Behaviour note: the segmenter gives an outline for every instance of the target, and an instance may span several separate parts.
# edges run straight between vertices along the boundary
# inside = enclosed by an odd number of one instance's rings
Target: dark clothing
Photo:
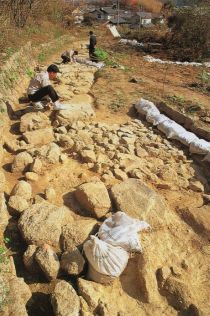
[[[89,46],[93,48],[96,46],[97,42],[96,35],[92,34],[90,37],[90,42]]]
[[[70,62],[70,58],[64,55],[61,55],[61,57],[63,61],[64,65],[65,64]]]
[[[96,62],[97,60],[95,53],[95,47],[97,43],[96,35],[92,34],[90,37],[89,52],[89,57],[91,61]]]
[[[44,97],[49,96],[52,101],[52,102],[56,102],[59,98],[59,97],[54,89],[51,85],[49,85],[42,88],[41,88],[33,94],[28,95],[30,101],[34,102],[38,102],[42,100]]]
[[[89,57],[91,61],[94,61],[95,57],[95,48],[93,47],[89,47]]]

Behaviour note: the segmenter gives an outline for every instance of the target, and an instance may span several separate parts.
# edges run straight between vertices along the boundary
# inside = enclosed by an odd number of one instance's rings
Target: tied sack
[[[138,234],[139,231],[145,230],[150,228],[150,225],[144,221],[140,221],[132,218],[123,212],[119,211],[106,220],[101,226],[98,233],[99,238],[104,241],[114,246],[118,246],[129,252],[142,252],[142,248]]]
[[[115,277],[119,277],[126,267],[129,259],[129,254],[123,249],[119,247],[115,247],[101,240],[95,236],[90,236],[90,240],[86,241],[83,247],[86,256],[89,262],[94,269],[98,272],[102,274],[111,276]]]
[[[135,104],[135,107],[138,113],[139,113],[146,116],[147,114],[152,112],[157,114],[161,114],[160,113],[156,106],[151,102],[142,98],[143,99],[139,99],[141,100]]]

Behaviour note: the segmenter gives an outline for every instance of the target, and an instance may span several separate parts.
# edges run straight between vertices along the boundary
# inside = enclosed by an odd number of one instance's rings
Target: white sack
[[[168,120],[168,117],[162,114],[150,113],[148,113],[146,117],[146,119],[147,121],[155,126],[157,126],[157,125],[162,123],[167,120]]]
[[[174,136],[173,138],[179,141],[183,144],[187,146],[189,146],[191,142],[199,140],[199,139],[195,134],[191,132],[186,131],[180,135]]]
[[[198,140],[191,142],[190,147],[190,151],[191,153],[200,154],[208,154],[206,153],[210,152],[210,142],[208,142],[202,139],[198,139]]]
[[[83,247],[87,258],[89,262],[93,267],[97,271],[102,274],[103,274],[115,277],[119,277],[126,267],[129,259],[129,254],[123,249],[119,247],[115,247],[99,239],[95,236],[90,236],[91,239],[86,242]]]
[[[135,104],[135,107],[138,112],[143,115],[147,115],[149,112],[153,111],[154,114],[156,110],[158,115],[158,111],[160,113],[156,106],[151,102],[142,98],[140,101]]]
[[[178,136],[179,135],[183,134],[186,130],[180,125],[173,121],[169,119],[168,119],[158,125],[158,129],[164,133],[167,137],[168,138],[173,138]]]
[[[99,238],[104,241],[114,246],[118,246],[123,248],[124,250],[129,251],[142,252],[142,248],[138,234],[141,231],[150,228],[150,225],[143,221],[137,220],[130,217],[123,212],[119,211],[106,220],[101,226],[98,233]]]

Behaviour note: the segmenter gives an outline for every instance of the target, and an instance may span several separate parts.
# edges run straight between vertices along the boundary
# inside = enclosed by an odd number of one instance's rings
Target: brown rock
[[[23,136],[25,140],[28,144],[32,144],[36,146],[37,145],[45,145],[50,143],[53,142],[54,138],[53,132],[52,128],[46,128],[44,129],[38,130],[26,132],[23,135]]]
[[[33,159],[29,153],[25,152],[18,153],[15,157],[11,168],[12,172],[23,172],[28,170],[30,165],[33,161]]]
[[[111,206],[111,202],[109,197],[108,192],[105,186],[102,182],[93,182],[91,183],[86,183],[79,186],[75,192],[76,199],[77,199],[80,204],[83,208],[91,213],[94,217],[99,218],[103,217],[109,210]]]
[[[59,281],[61,282],[57,283],[53,294],[51,300],[53,308],[54,314],[57,316],[79,316],[80,314],[80,301],[78,296],[76,292],[73,288],[68,282],[64,281]]]
[[[84,267],[85,261],[79,250],[76,247],[74,250],[65,252],[62,254],[61,261],[61,267],[67,274],[72,275],[78,275],[83,271]]]
[[[41,129],[43,129],[51,126],[51,123],[47,115],[41,112],[36,112],[34,113],[28,113],[24,115],[21,117],[20,126],[20,131],[23,133],[27,131],[31,131]]]
[[[59,260],[56,254],[50,246],[46,244],[45,244],[38,248],[38,249],[35,254],[35,259],[41,269],[45,275],[48,280],[50,281],[57,278],[60,266]]]
[[[18,182],[13,189],[11,193],[11,196],[17,196],[21,197],[26,200],[30,200],[32,196],[32,190],[31,185],[27,182],[23,180],[22,180]]]

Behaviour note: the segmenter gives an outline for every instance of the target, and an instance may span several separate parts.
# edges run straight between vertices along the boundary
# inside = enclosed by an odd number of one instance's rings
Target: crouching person
[[[44,106],[42,101],[45,97],[49,97],[51,100],[53,104],[53,109],[56,110],[61,110],[63,109],[63,105],[59,102],[59,97],[55,90],[53,86],[51,85],[50,80],[55,80],[57,76],[57,73],[60,73],[59,68],[55,65],[53,64],[48,67],[46,72],[42,72],[35,75],[35,77],[31,79],[28,89],[28,96],[29,100],[34,104],[35,109],[40,110],[44,109]]]
[[[71,51],[65,51],[61,56],[62,60],[64,61],[61,61],[65,64],[70,62],[73,63],[71,62],[76,62],[76,56],[78,55],[78,51],[74,50],[69,50]]]

